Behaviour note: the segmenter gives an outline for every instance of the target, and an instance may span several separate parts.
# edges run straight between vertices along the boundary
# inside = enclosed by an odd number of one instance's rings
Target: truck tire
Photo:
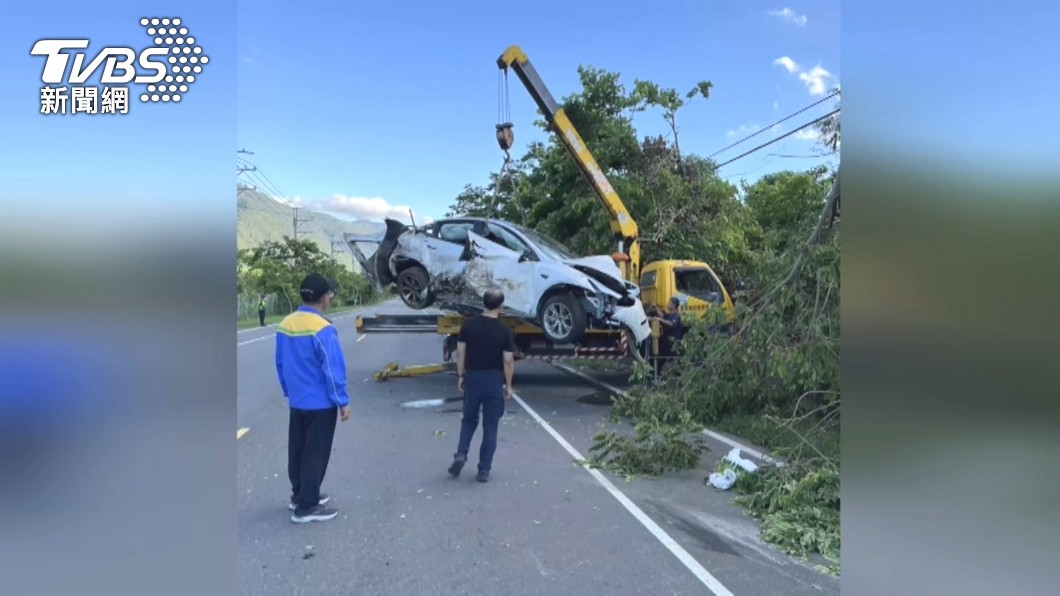
[[[539,323],[547,339],[556,344],[574,344],[579,342],[584,336],[588,323],[587,313],[578,299],[568,293],[558,293],[546,298],[540,310]]]
[[[428,308],[434,303],[435,298],[430,289],[430,280],[427,272],[422,266],[414,265],[402,270],[397,277],[396,283],[398,293],[405,305],[414,310],[420,310]]]

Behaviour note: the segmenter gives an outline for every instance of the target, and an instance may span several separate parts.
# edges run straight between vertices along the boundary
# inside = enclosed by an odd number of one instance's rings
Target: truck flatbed
[[[601,359],[618,360],[627,359],[642,360],[645,356],[630,350],[626,335],[619,330],[591,329],[587,331],[582,343],[578,345],[557,345],[549,342],[540,328],[517,318],[501,317],[500,321],[511,328],[515,336],[517,348],[516,359],[559,360],[582,359]],[[432,333],[443,336],[442,354],[444,362],[450,362],[455,351],[460,328],[467,317],[457,314],[393,314],[382,313],[369,316],[357,316],[356,327],[360,333]],[[418,368],[423,369],[425,374],[449,370],[438,365],[426,365]],[[411,376],[407,374],[395,374],[399,369],[392,362],[388,367],[390,373],[382,376]]]

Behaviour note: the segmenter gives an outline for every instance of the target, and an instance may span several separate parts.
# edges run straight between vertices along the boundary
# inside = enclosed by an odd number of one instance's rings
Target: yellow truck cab
[[[719,306],[726,311],[730,322],[734,319],[734,308],[731,298],[719,278],[705,262],[685,260],[664,260],[650,263],[643,267],[639,283],[641,290],[641,299],[646,309],[655,306],[664,311],[670,298],[676,296],[681,302],[680,313],[698,318],[703,318],[712,306]]]

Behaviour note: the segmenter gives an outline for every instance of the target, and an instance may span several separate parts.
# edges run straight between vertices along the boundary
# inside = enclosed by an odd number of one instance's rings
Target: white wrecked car
[[[577,344],[589,328],[626,329],[637,346],[649,338],[651,332],[639,295],[639,288],[621,277],[620,270],[610,256],[578,257],[557,241],[517,225],[499,220],[467,217],[441,220],[416,228],[392,219],[386,219],[387,232],[374,236],[344,235],[345,239],[368,277],[383,287],[395,284],[399,295],[409,308],[423,309],[433,306],[467,315],[481,313],[483,294],[492,286],[505,292],[505,315],[521,318],[540,326],[548,339],[557,344]],[[357,243],[371,243],[379,246],[367,258]]]

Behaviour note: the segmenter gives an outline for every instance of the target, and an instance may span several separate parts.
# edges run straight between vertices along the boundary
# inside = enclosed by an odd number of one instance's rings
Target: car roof
[[[517,224],[506,220],[493,218],[487,218],[475,216],[454,216],[436,220],[431,224],[438,223],[436,224],[464,221],[470,221],[502,224],[510,226],[518,227]]]

